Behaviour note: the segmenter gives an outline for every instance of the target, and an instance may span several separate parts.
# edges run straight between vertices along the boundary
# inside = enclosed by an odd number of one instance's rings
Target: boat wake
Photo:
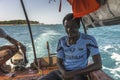
[[[52,51],[53,52],[57,52],[55,50],[57,45],[57,41],[59,40],[55,40],[57,39],[55,38],[61,34],[53,30],[48,30],[46,31],[45,31],[41,34],[40,34],[35,38],[34,43],[35,41],[36,54],[38,58],[40,57],[44,57],[48,55],[47,49],[46,46],[46,42],[49,41],[51,47],[50,48]],[[28,60],[29,58],[29,63],[32,62],[34,57],[33,58],[33,53],[31,44],[28,45],[29,49],[28,53],[32,55],[29,55]],[[53,46],[53,44],[54,44],[54,45]],[[53,51],[53,50],[54,50],[55,51]]]
[[[119,80],[120,78],[120,70],[119,72],[120,68],[120,56],[119,52],[120,46],[118,45],[109,45],[102,47],[101,51],[102,49],[103,66],[103,70],[108,74],[112,76],[110,77],[112,77],[116,80]]]

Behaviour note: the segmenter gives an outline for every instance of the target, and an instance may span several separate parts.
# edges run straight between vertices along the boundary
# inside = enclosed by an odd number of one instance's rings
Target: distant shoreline
[[[0,24],[0,27],[9,26],[9,27],[20,26],[29,26],[26,24]],[[61,24],[29,24],[32,26],[37,26],[38,25],[39,26],[44,25],[42,26],[50,25],[48,26],[57,25],[63,25]]]
[[[19,20],[14,20],[4,21],[0,21],[0,26],[12,26],[20,25],[24,26],[22,25],[27,25],[27,21],[25,20],[17,19]],[[40,23],[37,21],[30,20],[29,23],[32,25],[40,25],[45,23]]]
[[[27,24],[0,24],[0,26],[27,26]],[[46,25],[44,24],[29,24],[32,25]]]

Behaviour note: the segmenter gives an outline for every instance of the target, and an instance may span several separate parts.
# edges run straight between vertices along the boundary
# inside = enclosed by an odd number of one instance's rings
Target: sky
[[[70,5],[67,1],[68,0],[62,0],[62,8],[60,13],[59,10],[59,6],[60,0],[56,0],[56,2],[54,2],[54,0],[51,1],[51,3],[49,3],[49,0],[23,0],[24,2],[27,13],[30,20],[35,20],[41,22],[39,23],[52,24],[61,24],[62,22],[63,17],[68,13],[72,12],[72,9]],[[20,0],[0,0],[0,21],[9,20],[21,19],[25,19],[25,18],[22,7],[21,8]]]

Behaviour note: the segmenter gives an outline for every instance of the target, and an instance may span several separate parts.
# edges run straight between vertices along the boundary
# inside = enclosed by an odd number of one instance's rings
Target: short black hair
[[[68,20],[72,20],[78,24],[80,28],[80,18],[74,18],[73,13],[68,13],[63,19],[63,26],[65,22],[65,20],[70,21]]]

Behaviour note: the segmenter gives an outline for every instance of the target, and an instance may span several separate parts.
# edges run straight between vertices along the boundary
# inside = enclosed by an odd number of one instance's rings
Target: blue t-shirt
[[[57,50],[57,57],[63,59],[63,63],[65,67],[66,70],[73,70],[82,69],[86,67],[88,62],[88,57],[87,50],[88,52],[88,49],[91,56],[98,54],[99,54],[99,51],[97,43],[94,37],[91,36],[86,34],[80,33],[80,37],[77,41],[76,44],[75,44],[68,46],[67,43],[68,37],[66,36],[63,37],[59,40]]]

